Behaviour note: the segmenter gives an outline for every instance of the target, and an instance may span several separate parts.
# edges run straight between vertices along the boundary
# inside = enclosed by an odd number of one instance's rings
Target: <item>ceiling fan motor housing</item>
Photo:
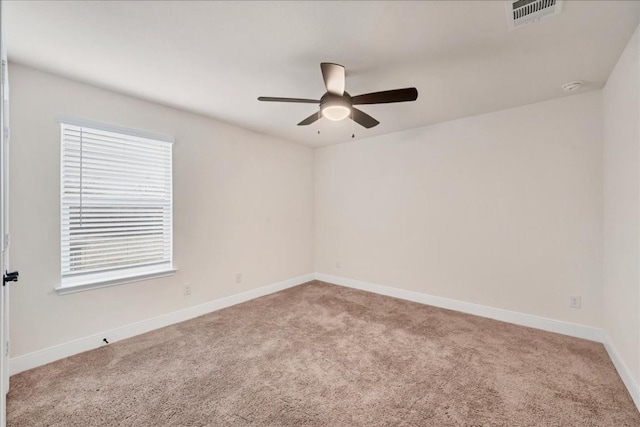
[[[322,97],[320,101],[320,109],[323,116],[331,120],[336,121],[342,120],[350,115],[352,110],[352,98],[347,92],[343,92],[343,95],[338,95],[327,92]]]

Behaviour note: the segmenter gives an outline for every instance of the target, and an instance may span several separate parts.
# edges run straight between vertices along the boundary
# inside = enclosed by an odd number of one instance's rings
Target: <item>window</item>
[[[62,283],[58,291],[91,287],[158,276],[172,272],[172,143],[170,138],[153,136],[134,131],[80,121],[65,120],[61,124],[61,265]]]

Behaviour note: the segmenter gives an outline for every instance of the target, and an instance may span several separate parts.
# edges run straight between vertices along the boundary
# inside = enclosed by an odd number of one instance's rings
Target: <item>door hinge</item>
[[[5,234],[4,239],[4,243],[3,247],[5,250],[9,247],[10,241],[10,236],[9,234]]]
[[[5,356],[8,358],[10,354],[10,341],[6,341],[5,348]]]

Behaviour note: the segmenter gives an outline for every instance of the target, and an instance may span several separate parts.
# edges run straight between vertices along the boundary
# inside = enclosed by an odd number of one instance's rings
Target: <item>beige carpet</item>
[[[640,416],[601,344],[472,316],[318,282],[313,282],[44,366],[12,377],[8,403],[8,426],[458,426],[640,426]]]

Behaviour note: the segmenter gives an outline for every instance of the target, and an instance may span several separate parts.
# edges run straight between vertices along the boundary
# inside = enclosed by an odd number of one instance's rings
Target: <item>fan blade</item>
[[[380,123],[375,119],[369,115],[358,109],[352,107],[352,113],[351,118],[357,123],[368,129],[374,127]]]
[[[353,105],[372,104],[391,103],[411,101],[415,101],[418,96],[418,92],[416,88],[412,87],[413,88],[408,88],[391,90],[364,94],[352,97],[352,101]]]
[[[319,104],[319,100],[306,99],[298,98],[291,98],[269,97],[261,97],[263,96],[259,97],[258,98],[259,101],[282,102],[299,103],[312,103]]]
[[[321,69],[325,85],[329,93],[341,96],[343,95],[345,88],[345,70],[343,66],[338,64],[330,63],[321,63]]]
[[[305,119],[298,123],[298,126],[303,126],[308,125],[315,122],[316,121],[321,117],[321,112],[316,112],[314,113]]]

